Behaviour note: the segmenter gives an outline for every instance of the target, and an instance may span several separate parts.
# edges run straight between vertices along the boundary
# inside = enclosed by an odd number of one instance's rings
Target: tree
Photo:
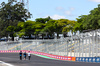
[[[67,33],[71,31],[72,35],[74,31],[75,30],[73,30],[75,25],[77,22],[73,20],[67,20],[67,22],[65,26],[64,26],[62,30],[64,37],[68,36]]]
[[[47,21],[48,22],[44,25],[46,26],[40,31],[43,33],[45,33],[50,36],[54,36],[54,33],[56,29],[55,26],[55,21],[57,20],[51,20]]]
[[[0,26],[1,29],[2,27],[1,31],[3,31],[3,34],[6,35],[7,35],[6,32],[6,28],[9,26],[17,26],[18,22],[22,21],[23,22],[24,22],[29,18],[31,17],[30,11],[29,13],[28,10],[24,8],[24,4],[22,3],[16,2],[16,0],[9,0],[7,4],[4,2],[1,3],[0,12],[0,20],[1,18],[0,24],[2,24],[2,26]]]
[[[24,24],[26,22],[19,22],[16,28],[15,29],[16,34],[20,37],[24,36],[25,35],[25,31]]]
[[[97,8],[94,8],[93,10],[90,11],[90,14],[87,15],[83,15],[79,17],[77,20],[78,23],[78,25],[76,24],[75,28],[78,28],[80,31],[83,31],[83,30],[88,30],[88,29],[91,29],[94,30],[94,29],[99,29],[100,26],[100,3]],[[79,25],[79,26],[78,26]]]
[[[48,18],[38,18],[34,20],[37,22],[45,23],[50,20],[51,20],[50,16],[46,17]]]
[[[30,39],[31,38],[31,34],[34,34],[35,30],[35,21],[28,20],[28,22],[27,20],[24,24],[25,34],[27,37],[28,35]]]
[[[35,34],[42,32],[41,31],[45,26],[45,24],[40,22],[35,22]]]
[[[73,32],[81,31],[79,32],[81,32],[86,29],[86,25],[88,22],[87,23],[86,19],[88,15],[80,15],[82,16],[78,16],[80,17],[75,19],[77,19],[77,23],[76,21],[74,28],[73,26]],[[85,24],[85,22],[86,22],[86,23]]]
[[[94,8],[94,9],[90,11],[90,13],[86,19],[85,23],[84,28],[89,29],[98,29],[100,26],[100,3],[97,8]]]
[[[39,35],[37,34],[41,33],[42,35],[42,39],[44,35],[44,30],[46,23],[50,20],[52,19],[48,16],[47,18],[38,18],[35,20],[36,22],[35,28],[36,26],[35,30],[35,34]]]
[[[55,31],[57,34],[57,38],[59,38],[59,33],[63,33],[63,36],[66,37],[68,32],[71,30],[73,33],[73,26],[75,25],[76,21],[74,21],[66,19],[60,19],[55,22],[55,26],[56,30]]]
[[[15,27],[13,26],[8,26],[6,30],[9,34],[10,32],[10,36],[12,37],[12,40],[14,40],[14,33]]]

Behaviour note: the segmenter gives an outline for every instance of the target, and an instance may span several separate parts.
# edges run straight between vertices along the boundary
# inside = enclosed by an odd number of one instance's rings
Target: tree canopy
[[[1,35],[7,35],[6,32],[6,28],[9,26],[17,26],[18,22],[21,22],[19,21],[24,22],[27,20],[27,19],[31,17],[30,11],[29,13],[27,9],[26,10],[23,3],[17,2],[15,1],[17,0],[9,0],[8,3],[2,2],[0,8],[0,29],[1,27],[0,32]],[[2,33],[3,31],[3,34]]]
[[[98,7],[97,7],[90,11],[91,12],[87,15],[82,15],[78,17],[80,18],[77,18],[77,22],[75,26],[74,25],[74,30],[78,30],[81,31],[90,29],[94,30],[95,29],[99,29],[100,27],[100,5],[99,3]]]
[[[99,6],[90,11],[91,12],[87,15],[82,15],[77,18],[76,17],[76,21],[67,19],[61,19],[55,20],[50,18],[50,16],[49,16],[45,18],[36,18],[35,21],[29,20],[26,19],[31,18],[31,16],[30,12],[28,12],[27,8],[26,10],[24,4],[19,2],[16,2],[16,0],[9,0],[9,2],[7,3],[3,2],[1,3],[0,12],[0,37],[5,36],[7,36],[7,33],[10,33],[13,38],[15,33],[16,34],[20,36],[21,37],[26,35],[27,36],[31,37],[31,35],[35,35],[42,34],[42,36],[45,34],[50,36],[54,35],[55,32],[57,34],[57,38],[59,38],[59,34],[61,34],[61,33],[65,36],[66,36],[68,32],[73,32],[71,33],[75,32],[76,33],[78,31],[82,32],[83,30],[94,29],[99,29],[100,25],[100,4],[98,5]]]

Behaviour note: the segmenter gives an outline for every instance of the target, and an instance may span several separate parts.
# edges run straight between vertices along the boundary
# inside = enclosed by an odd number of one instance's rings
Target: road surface
[[[27,60],[22,59],[24,60],[19,60],[19,54],[17,53],[0,53],[0,61],[1,61],[12,64],[12,65],[17,66],[100,66],[100,63],[93,63],[79,62],[74,62],[66,61],[56,60],[43,58],[38,56],[32,55],[31,60],[25,59]]]

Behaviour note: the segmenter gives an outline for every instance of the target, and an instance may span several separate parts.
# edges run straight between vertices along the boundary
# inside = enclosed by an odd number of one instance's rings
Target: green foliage
[[[4,33],[5,37],[7,35],[6,30],[6,29],[8,26],[12,26],[16,27],[19,21],[20,22],[24,22],[29,18],[31,17],[30,11],[29,13],[28,10],[24,8],[24,4],[19,2],[16,2],[16,0],[9,0],[9,2],[7,3],[3,2],[1,3],[0,12],[0,26],[1,30],[0,28],[0,33],[2,36]],[[3,30],[3,34],[2,33]]]
[[[47,32],[51,33],[55,32],[56,28],[55,27],[55,21],[57,20],[49,20],[45,25],[44,29],[42,29],[42,32]]]
[[[100,25],[100,3],[97,8],[95,8],[89,12],[91,13],[87,15],[84,15],[80,16],[77,20],[79,26],[77,26],[77,23],[74,28],[81,31],[91,29],[99,29]]]
[[[75,19],[77,19],[77,23],[76,21],[74,28],[73,26],[73,32],[75,32],[79,30],[81,32],[86,29],[88,29],[86,27],[88,26],[85,26],[89,23],[86,21],[87,15],[80,15],[82,16],[78,16],[80,17]]]
[[[24,24],[26,22],[19,22],[16,28],[15,29],[17,36],[21,37],[25,35],[25,31]]]
[[[12,41],[14,41],[14,36],[16,36],[14,32],[15,28],[14,26],[8,26],[6,30],[10,35],[12,37]]]
[[[8,26],[6,30],[6,31],[11,32],[12,32],[16,29],[15,28],[14,26]]]
[[[45,24],[40,22],[36,22],[34,26],[35,26],[35,30],[34,34],[42,33],[41,32],[41,31],[45,26]]]
[[[72,33],[75,31],[73,31],[75,24],[78,22],[71,20],[67,20],[67,23],[66,24],[63,28],[62,32],[67,32],[72,31]]]
[[[17,26],[23,28],[24,28],[24,22],[19,22]]]
[[[38,18],[34,20],[37,22],[46,23],[48,21],[52,19],[48,16],[47,18]]]
[[[25,32],[17,32],[16,34],[20,37],[24,36],[25,34]]]
[[[35,22],[30,20],[29,20],[24,23],[25,35],[29,35],[34,34],[35,28]]]
[[[14,36],[19,35],[19,37],[23,37],[21,36],[26,35],[30,37],[32,33],[33,34],[37,34],[37,36],[40,32],[42,34],[46,32],[47,33],[50,35],[54,34],[55,31],[57,33],[57,37],[60,37],[58,36],[61,32],[62,33],[64,34],[69,32],[70,30],[72,33],[75,32],[79,31],[82,32],[83,30],[94,29],[98,29],[100,26],[100,3],[97,8],[95,8],[89,12],[91,13],[87,15],[82,15],[77,18],[76,17],[77,21],[65,19],[54,20],[49,17],[49,16],[46,18],[38,18],[34,21],[28,20],[27,22],[28,17],[29,19],[31,15],[27,10],[27,9],[24,8],[24,4],[23,3],[19,3],[18,1],[18,3],[14,0],[9,0],[9,2],[7,4],[4,2],[1,3],[0,12],[0,36],[2,36],[6,35],[7,32],[11,33],[11,36]]]

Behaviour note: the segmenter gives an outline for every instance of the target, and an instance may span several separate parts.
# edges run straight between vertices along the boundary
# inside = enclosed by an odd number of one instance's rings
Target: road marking
[[[45,44],[41,44],[37,46],[32,48],[33,49],[37,48]]]
[[[30,44],[26,46],[21,49],[22,50],[34,44]]]
[[[4,65],[2,64],[9,66],[14,66],[14,65],[7,63],[6,63],[2,61],[0,61],[1,64]]]
[[[13,47],[12,47],[9,49],[8,50],[14,49],[15,48],[23,44],[24,43],[21,43],[17,45]]]

